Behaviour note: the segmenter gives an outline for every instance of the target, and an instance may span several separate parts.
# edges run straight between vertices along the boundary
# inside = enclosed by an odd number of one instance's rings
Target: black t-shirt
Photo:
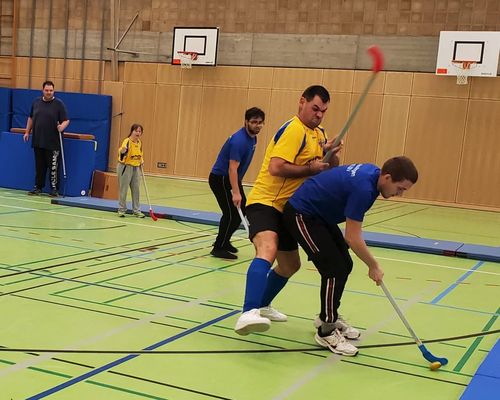
[[[33,100],[30,115],[33,121],[32,130],[33,135],[32,140],[32,147],[36,147],[51,150],[60,150],[60,144],[59,133],[57,129],[57,125],[68,119],[66,108],[63,102],[55,97],[49,101],[44,101],[42,97]]]

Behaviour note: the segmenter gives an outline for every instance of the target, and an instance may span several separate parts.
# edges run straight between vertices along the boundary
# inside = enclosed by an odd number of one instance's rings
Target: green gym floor
[[[302,267],[272,305],[290,316],[287,323],[274,323],[268,332],[241,337],[232,331],[243,300],[246,269],[255,252],[242,231],[237,231],[232,241],[239,249],[238,260],[226,261],[209,256],[217,227],[159,219],[118,218],[115,213],[53,205],[47,196],[31,197],[20,191],[0,189],[0,234],[2,242],[0,264],[0,304],[3,322],[0,331],[0,399],[251,399],[458,399],[500,334],[472,335],[500,329],[500,263],[375,248],[371,248],[385,270],[385,282],[421,340],[438,340],[426,346],[435,355],[449,358],[449,364],[433,372],[415,344],[389,346],[413,341],[381,290],[367,276],[367,268],[357,259],[343,298],[342,314],[362,332],[358,357],[339,357],[315,345],[312,321],[319,308],[319,275],[304,256]],[[500,246],[500,213],[379,200],[366,216],[365,227],[371,231],[495,246]],[[210,211],[219,211],[206,182],[147,177],[153,204]],[[151,354],[132,354],[141,350],[151,350]]]

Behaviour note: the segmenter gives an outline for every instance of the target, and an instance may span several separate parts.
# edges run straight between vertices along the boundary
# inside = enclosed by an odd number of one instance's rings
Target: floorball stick
[[[146,182],[144,172],[142,164],[140,168],[141,170],[142,175],[147,201],[148,201],[149,209],[149,214],[153,221],[157,221],[158,218],[156,216],[153,211],[149,195]]]
[[[386,296],[390,302],[403,323],[413,338],[417,345],[423,356],[427,361],[431,362],[431,369],[434,370],[448,363],[448,359],[434,356],[425,346],[422,342],[417,336],[394,299],[383,282],[382,281],[380,285]]]
[[[237,209],[247,235],[249,235],[249,226],[248,222],[246,218],[246,216],[244,216],[242,211],[240,207],[237,207]]]
[[[344,125],[339,134],[336,138],[333,145],[331,150],[326,153],[323,159],[323,162],[329,162],[334,148],[338,146],[350,127],[354,118],[358,112],[365,99],[367,94],[375,79],[379,71],[383,69],[384,60],[382,52],[378,46],[373,45],[368,48],[368,52],[372,59],[372,74],[355,106]]]

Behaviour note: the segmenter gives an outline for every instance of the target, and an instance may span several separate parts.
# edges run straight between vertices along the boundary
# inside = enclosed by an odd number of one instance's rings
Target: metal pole
[[[66,72],[67,54],[68,42],[68,38],[69,10],[69,1],[71,0],[66,0],[65,5],[66,6],[65,13],[65,28],[64,26],[65,32],[64,44],[63,63],[63,70],[62,74],[63,80],[63,85],[62,90],[65,91],[66,83]]]
[[[83,23],[82,44],[81,69],[80,70],[80,91],[82,94],[83,90],[83,84],[85,61],[85,50],[86,36],[87,30],[88,8],[88,0],[85,0],[84,5],[84,16]]]

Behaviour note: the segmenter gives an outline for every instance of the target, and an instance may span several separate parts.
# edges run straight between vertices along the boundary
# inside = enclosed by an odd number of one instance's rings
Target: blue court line
[[[30,397],[26,400],[32,400],[41,399],[57,392],[100,373],[108,370],[130,360],[139,356],[141,354],[131,354],[126,356],[74,378],[68,381]],[[233,310],[233,311],[185,331],[156,343],[142,350],[153,350],[164,345],[169,343],[214,324],[234,315],[240,312],[240,310]]]
[[[436,304],[454,289],[469,276],[482,265],[484,264],[484,261],[480,261],[475,265],[468,271],[459,278],[456,282],[451,285],[440,294],[434,298],[431,302],[431,304]]]

